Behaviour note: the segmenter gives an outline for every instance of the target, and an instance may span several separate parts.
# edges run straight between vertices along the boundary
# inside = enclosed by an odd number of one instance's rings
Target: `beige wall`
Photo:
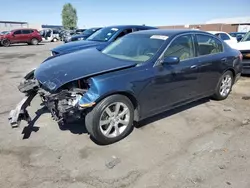
[[[43,29],[41,27],[41,24],[35,23],[22,24],[18,24],[0,23],[0,31],[7,31],[15,29],[26,28],[30,28],[39,30]]]
[[[194,25],[190,25],[187,27],[184,26],[186,25],[181,25],[165,26],[159,26],[160,29],[191,29],[193,28],[202,30],[207,31],[216,31],[233,32],[237,32],[238,28],[238,26],[237,25],[225,24],[198,24]]]

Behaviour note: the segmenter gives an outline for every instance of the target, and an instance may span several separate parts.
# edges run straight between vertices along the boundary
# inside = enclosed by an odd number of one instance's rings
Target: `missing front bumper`
[[[29,105],[30,107],[30,103],[36,95],[38,93],[33,93],[28,96],[24,97],[17,105],[15,109],[10,111],[9,116],[9,122],[13,129],[19,126],[22,119],[28,122],[32,120],[31,119],[29,115],[27,110],[26,109]]]

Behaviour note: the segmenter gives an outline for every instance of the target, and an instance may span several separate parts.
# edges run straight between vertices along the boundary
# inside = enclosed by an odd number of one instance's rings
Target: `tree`
[[[77,16],[77,12],[75,8],[69,3],[67,3],[63,6],[62,15],[61,13],[62,19],[62,24],[65,29],[75,29],[77,26],[78,17]]]

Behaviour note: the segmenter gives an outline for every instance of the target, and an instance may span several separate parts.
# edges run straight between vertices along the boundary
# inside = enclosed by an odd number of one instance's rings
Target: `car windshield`
[[[91,29],[88,29],[86,30],[81,34],[86,35],[90,35],[94,33],[97,29],[93,29],[95,28]]]
[[[4,31],[0,32],[0,34],[4,35],[10,33],[10,31]]]
[[[96,41],[105,42],[109,40],[114,34],[118,32],[119,29],[117,28],[105,28],[101,29],[97,31],[89,37],[88,36],[87,40],[92,41]]]
[[[245,34],[241,41],[241,42],[250,41],[250,32],[246,33],[248,34]]]
[[[107,55],[118,59],[134,61],[139,63],[144,62],[145,62],[153,57],[163,44],[165,40],[160,38],[155,38],[148,35],[144,35],[140,34],[141,35],[132,35],[123,37],[119,39],[112,43],[103,50],[102,53]]]

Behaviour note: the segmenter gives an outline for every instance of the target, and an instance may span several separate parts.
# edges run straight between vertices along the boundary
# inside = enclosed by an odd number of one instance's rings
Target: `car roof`
[[[36,30],[38,29],[28,28],[22,28],[18,29],[14,29],[10,31],[24,30]]]
[[[221,31],[206,31],[212,34],[221,33],[223,33],[228,34],[228,33]]]
[[[190,33],[190,32],[199,34],[200,33],[206,33],[206,34],[208,33],[203,31],[192,29],[151,29],[153,30],[148,30],[138,31],[131,34],[138,34],[155,35],[164,35],[169,37],[172,36],[179,34],[186,33]]]
[[[147,28],[151,29],[149,28],[156,29],[157,29],[157,27],[153,27],[144,25],[115,25],[111,26],[104,27],[106,28],[112,28],[123,29],[136,27],[137,28]]]

